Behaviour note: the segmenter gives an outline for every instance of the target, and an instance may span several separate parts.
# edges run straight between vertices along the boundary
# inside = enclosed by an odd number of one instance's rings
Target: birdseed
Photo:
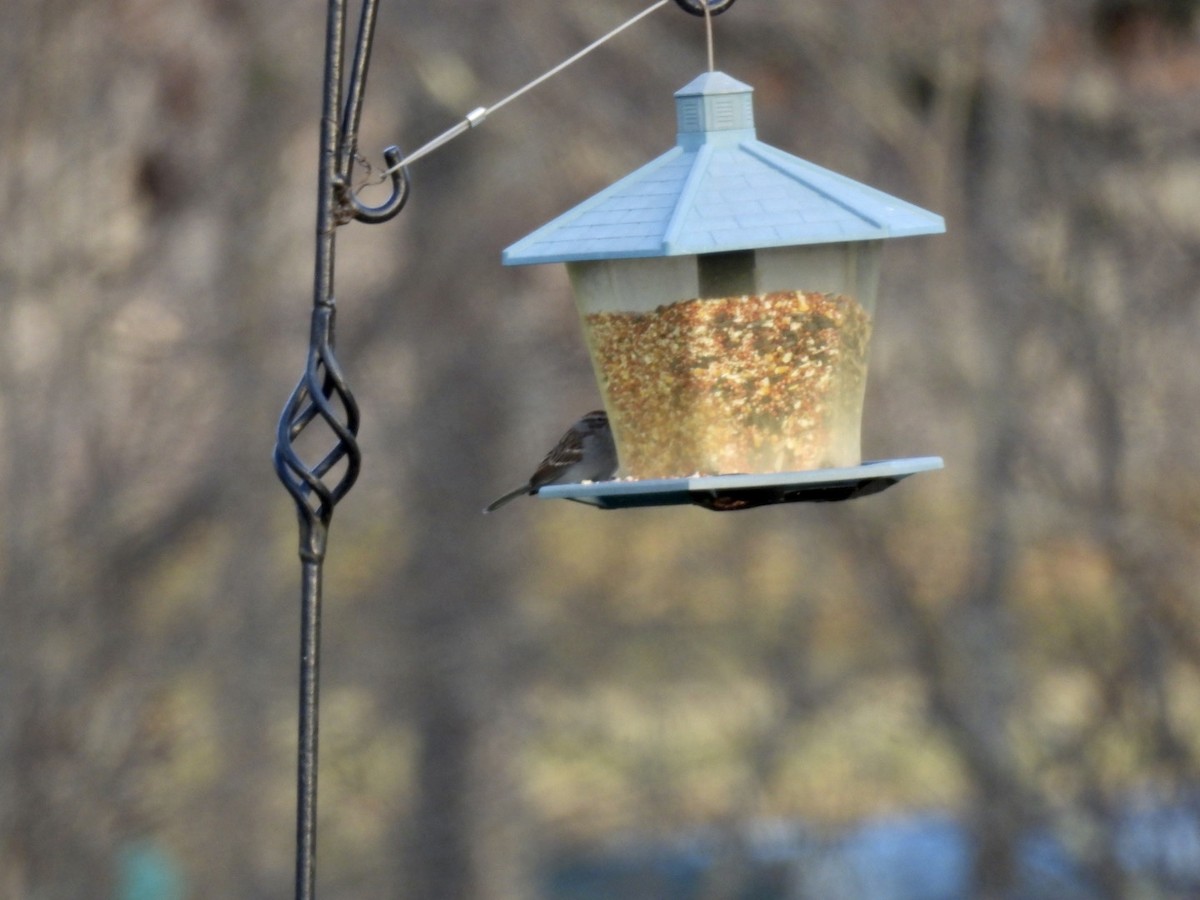
[[[873,321],[857,300],[845,294],[793,291],[712,299],[689,299],[661,306],[649,313],[604,312],[585,315],[585,328],[619,451],[622,475],[638,478],[789,471],[859,465],[861,412],[866,376],[866,354]]]

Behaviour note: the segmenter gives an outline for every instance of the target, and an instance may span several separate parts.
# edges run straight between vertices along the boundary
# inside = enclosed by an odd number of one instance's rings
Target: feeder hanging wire
[[[468,130],[481,124],[488,116],[562,71],[655,11],[671,2],[671,0],[659,0],[652,5],[546,72],[489,107],[479,107],[466,114],[463,120],[442,134],[418,148],[399,162],[382,171],[379,177],[381,181],[389,175],[427,155]],[[709,64],[712,69],[711,27],[709,41]],[[707,7],[705,7],[706,18],[711,21]]]

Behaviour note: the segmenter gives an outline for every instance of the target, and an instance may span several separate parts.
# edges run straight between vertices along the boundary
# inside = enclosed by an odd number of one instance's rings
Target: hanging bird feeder
[[[838,500],[875,492],[910,474],[943,467],[936,457],[861,463],[861,420],[883,240],[945,231],[942,217],[760,142],[754,129],[752,88],[718,71],[709,71],[677,92],[677,146],[504,250],[504,264],[565,263],[621,462],[620,479],[589,485],[556,485],[542,489],[539,496],[575,499],[606,507],[695,503],[719,510],[798,500]]]

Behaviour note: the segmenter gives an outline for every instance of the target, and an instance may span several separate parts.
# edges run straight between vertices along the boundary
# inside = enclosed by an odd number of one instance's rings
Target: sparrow
[[[617,451],[606,413],[602,409],[587,413],[572,426],[545,457],[527,482],[494,500],[482,511],[489,514],[519,496],[536,494],[541,487],[551,484],[607,480],[615,475],[618,465]]]

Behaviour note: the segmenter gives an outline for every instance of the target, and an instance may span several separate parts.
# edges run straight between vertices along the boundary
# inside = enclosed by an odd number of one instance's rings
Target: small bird
[[[489,514],[517,497],[536,494],[541,487],[551,484],[606,480],[613,477],[618,467],[617,451],[606,413],[602,410],[596,410],[585,415],[568,430],[542,461],[528,482],[496,499],[483,510]]]

